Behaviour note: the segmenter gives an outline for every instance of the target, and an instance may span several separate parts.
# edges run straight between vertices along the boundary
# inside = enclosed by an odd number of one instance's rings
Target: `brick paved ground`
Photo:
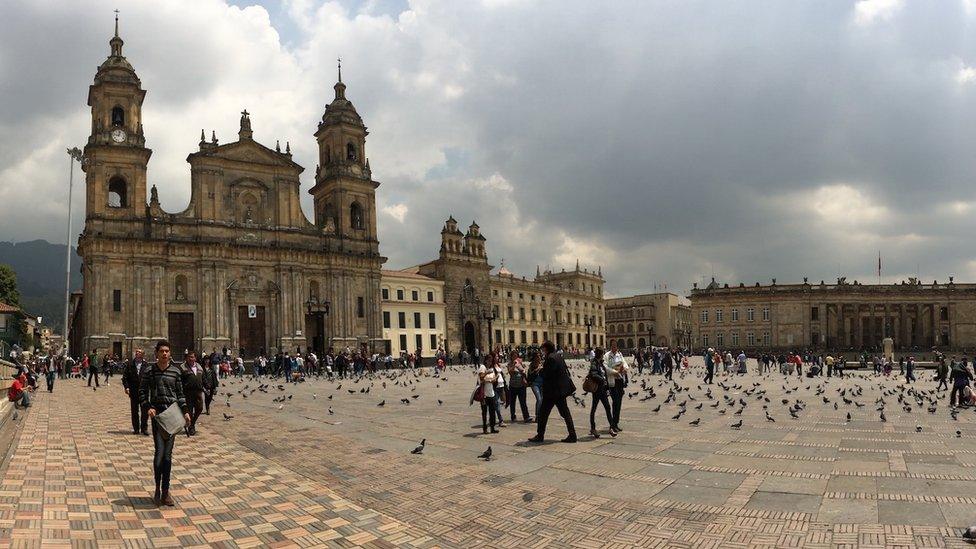
[[[265,544],[289,541],[306,546],[363,542],[447,546],[618,547],[962,547],[961,528],[976,521],[976,414],[966,409],[954,421],[942,396],[933,415],[912,401],[910,413],[896,400],[901,393],[897,381],[857,378],[825,381],[752,375],[736,378],[727,391],[713,385],[711,400],[691,376],[681,380],[676,402],[687,401],[687,413],[675,422],[676,403],[662,404],[668,389],[658,377],[636,378],[627,391],[638,394],[625,401],[621,435],[575,444],[526,445],[532,425],[512,424],[497,435],[481,435],[478,407],[467,407],[473,374],[456,370],[444,380],[425,373],[351,382],[318,381],[255,393],[258,381],[228,382],[231,406],[220,398],[195,439],[178,439],[174,474],[177,508],[157,510],[149,503],[151,439],[127,435],[124,399],[116,386],[94,393],[65,382],[53,399],[42,397],[26,419],[23,436],[0,490],[0,542],[54,540],[96,543],[189,544],[211,542]],[[710,407],[725,396],[748,403],[741,417],[733,415],[742,405]],[[791,419],[781,399],[806,402],[797,419]],[[573,407],[581,436],[586,432],[588,408]],[[880,421],[874,400],[885,395],[887,423]],[[558,415],[549,422],[552,439],[564,436]],[[486,463],[476,458],[490,443],[496,458]],[[423,456],[408,453],[423,437],[429,443]],[[657,395],[643,402],[642,379]],[[100,416],[89,425],[81,420],[96,410]],[[745,421],[741,431],[728,426],[740,417]],[[218,419],[224,411],[235,415],[229,422]],[[776,423],[766,421],[764,404]]]
[[[157,508],[152,502],[152,437],[132,436],[127,417],[128,407],[118,383],[95,392],[74,381],[61,383],[52,396],[41,392],[29,413],[19,419],[23,424],[16,451],[8,465],[0,487],[0,545],[18,547],[191,547],[196,546],[245,547],[392,546],[427,547],[439,544],[428,534],[343,498],[321,482],[307,477],[206,429],[199,437],[178,439],[175,452],[172,491],[178,506]]]

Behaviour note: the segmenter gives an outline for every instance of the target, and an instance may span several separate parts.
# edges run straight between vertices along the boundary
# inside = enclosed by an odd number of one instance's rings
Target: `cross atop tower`
[[[119,36],[118,25],[118,17],[119,11],[120,10],[116,9],[114,10],[115,16],[115,36],[117,37]]]
[[[342,83],[341,74],[341,58],[337,58],[338,68],[338,82]]]

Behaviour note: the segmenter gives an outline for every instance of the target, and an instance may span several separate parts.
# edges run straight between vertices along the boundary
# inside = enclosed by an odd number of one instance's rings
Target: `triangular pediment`
[[[212,149],[195,153],[190,156],[205,156],[211,158],[218,158],[230,161],[291,168],[303,171],[302,167],[290,159],[286,154],[278,152],[249,139],[243,139],[238,141],[218,146]]]

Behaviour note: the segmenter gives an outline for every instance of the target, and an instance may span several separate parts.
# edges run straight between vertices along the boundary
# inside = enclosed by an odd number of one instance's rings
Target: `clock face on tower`
[[[112,140],[117,143],[121,143],[125,141],[126,137],[125,131],[121,129],[114,129],[111,134]]]

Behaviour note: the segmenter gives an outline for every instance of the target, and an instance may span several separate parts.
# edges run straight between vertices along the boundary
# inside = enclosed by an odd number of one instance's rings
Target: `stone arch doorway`
[[[464,324],[464,342],[467,352],[473,355],[477,345],[475,328],[472,322],[469,321]]]

